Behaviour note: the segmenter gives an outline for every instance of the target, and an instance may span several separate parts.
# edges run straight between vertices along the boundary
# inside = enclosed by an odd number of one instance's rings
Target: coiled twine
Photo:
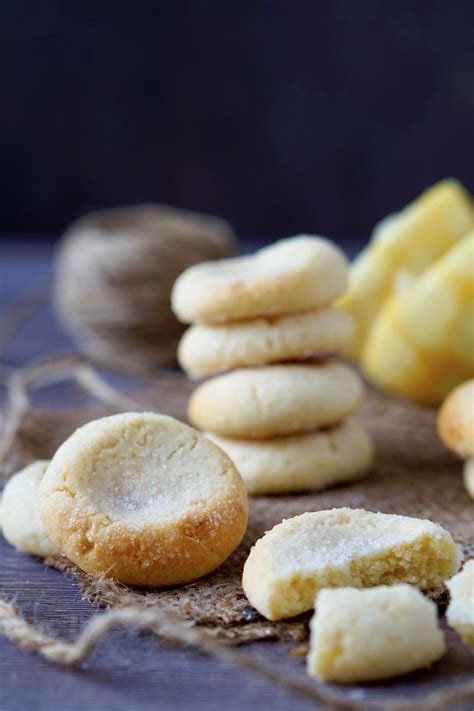
[[[230,256],[235,250],[235,237],[229,225],[222,219],[156,204],[147,204],[134,207],[104,210],[88,215],[74,223],[66,232],[59,244],[55,262],[54,303],[62,323],[85,353],[97,360],[116,364],[131,371],[175,363],[177,343],[184,328],[171,312],[170,301],[171,289],[176,278],[187,267],[195,263]]]

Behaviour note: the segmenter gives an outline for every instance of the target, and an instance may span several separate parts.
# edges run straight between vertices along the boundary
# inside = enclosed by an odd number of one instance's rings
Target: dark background
[[[409,201],[427,185],[452,174],[474,190],[474,2],[366,1],[302,2],[286,0],[218,2],[116,2],[4,0],[0,2],[0,48],[1,70],[0,105],[0,233],[58,234],[75,217],[92,208],[154,200],[220,214],[230,220],[240,235],[281,235],[310,230],[331,235],[365,236],[378,219]]]

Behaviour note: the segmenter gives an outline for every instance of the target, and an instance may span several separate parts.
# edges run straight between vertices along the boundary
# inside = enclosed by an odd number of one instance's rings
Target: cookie
[[[315,311],[299,314],[261,318],[229,324],[213,325],[198,324],[188,329],[181,339],[178,350],[178,360],[182,368],[192,377],[201,377],[236,368],[303,359],[335,353],[348,346],[353,335],[354,327],[353,319],[343,311],[333,306]]]
[[[315,601],[316,612],[310,623],[311,639],[307,665],[308,674],[326,682],[349,683],[366,682],[398,676],[430,665],[445,654],[446,646],[443,634],[437,623],[437,608],[433,602],[425,598],[420,591],[406,584],[382,586],[361,590],[353,588],[326,589],[319,592]]]
[[[50,462],[43,460],[38,460],[13,475],[6,483],[0,503],[0,523],[4,538],[17,549],[23,552],[42,557],[59,554],[59,550],[46,535],[40,516],[39,503],[39,485]]]
[[[463,468],[463,478],[465,487],[470,497],[474,499],[474,378],[461,384],[450,393],[441,405],[438,415],[437,423],[438,433],[445,445],[459,456],[466,459]]]
[[[450,594],[450,602],[447,611],[447,620],[449,625],[456,630],[463,640],[469,645],[474,647],[474,559],[466,562],[461,572],[454,576],[447,584]]]
[[[422,403],[439,404],[452,389],[472,376],[474,372],[474,281],[473,276],[474,254],[474,230],[461,240],[402,292],[391,299],[384,305],[373,324],[362,355],[361,363],[367,375],[378,386]]]
[[[462,458],[474,457],[474,378],[460,385],[452,391],[444,401],[439,411],[437,425],[439,435],[446,446]]]
[[[459,182],[449,179],[437,183],[400,212],[388,216],[375,227],[370,243],[360,254],[351,266],[349,287],[340,300],[340,305],[354,316],[357,324],[352,355],[360,356],[371,327],[382,305],[401,289],[414,280],[447,251],[474,226],[474,216],[471,197]]]
[[[156,587],[190,582],[210,572],[226,559],[239,543],[246,529],[247,519],[247,497],[244,485],[232,462],[221,450],[193,429],[172,418],[152,413],[125,413],[93,421],[78,429],[55,453],[41,485],[41,512],[46,532],[71,560],[87,573],[101,573],[127,584]]]
[[[360,378],[351,368],[337,363],[329,362],[322,364],[287,364],[237,370],[211,379],[198,386],[191,396],[188,405],[188,416],[191,423],[202,430],[208,430],[225,437],[248,439],[263,439],[279,435],[305,432],[334,425],[354,412],[361,402],[363,390]]]
[[[464,483],[466,490],[470,496],[470,497],[474,499],[474,458],[469,458],[464,462],[463,477]]]
[[[307,513],[285,520],[263,536],[252,549],[243,569],[243,589],[251,604],[268,619],[275,620],[291,617],[312,609],[316,592],[325,587],[372,587],[382,584],[408,583],[423,590],[435,589],[459,568],[461,553],[448,532],[430,521],[392,514],[374,513],[360,509],[341,508]]]
[[[205,434],[229,455],[244,480],[248,493],[255,495],[293,493],[321,489],[330,485],[351,480],[365,473],[370,467],[373,457],[373,447],[369,437],[361,425],[355,419],[348,419],[340,425],[328,430],[259,441],[245,441],[219,437],[211,433]]]
[[[227,322],[266,316],[280,315],[315,309],[329,304],[342,294],[347,285],[348,264],[343,252],[327,239],[311,236],[299,236],[280,241],[251,255],[195,265],[184,271],[175,282],[172,293],[172,309],[181,322]]]

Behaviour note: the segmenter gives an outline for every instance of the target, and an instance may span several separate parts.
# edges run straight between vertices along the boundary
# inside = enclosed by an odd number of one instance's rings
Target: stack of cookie
[[[188,414],[191,423],[201,429],[229,455],[239,470],[250,494],[287,493],[321,488],[333,483],[350,480],[366,471],[372,460],[372,447],[366,432],[351,416],[359,406],[363,392],[359,377],[349,368],[331,358],[350,343],[354,330],[352,318],[332,304],[346,288],[348,265],[343,253],[327,239],[302,236],[283,240],[252,255],[192,266],[179,277],[173,289],[172,306],[176,315],[185,323],[194,323],[181,340],[178,357],[181,366],[193,378],[215,376],[198,386],[190,398]]]

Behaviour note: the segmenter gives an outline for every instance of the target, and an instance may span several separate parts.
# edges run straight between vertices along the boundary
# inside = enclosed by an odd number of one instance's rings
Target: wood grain
[[[60,669],[32,654],[23,653],[0,636],[0,711],[19,711],[61,709],[72,711],[88,708],[94,711],[108,707],[120,710],[147,709],[183,709],[239,711],[246,708],[305,711],[322,707],[295,696],[247,672],[218,662],[193,651],[170,645],[147,634],[137,635],[117,630],[106,637],[83,667],[68,670]],[[397,483],[389,478],[407,464],[407,454],[419,464],[422,477],[421,488],[413,487],[408,504],[412,515],[432,496],[430,481],[441,478],[446,493],[436,498],[436,518],[460,531],[455,499],[460,495],[459,462],[433,447],[432,431],[428,438],[425,425],[417,430],[407,420],[403,407],[396,412],[396,436],[386,439],[383,431],[390,427],[384,402],[373,400],[367,414],[376,428],[379,458],[386,475],[385,488],[381,488],[375,472],[352,492],[361,506],[374,497],[385,502],[384,510],[394,510],[393,495]],[[83,598],[77,583],[53,569],[45,568],[41,560],[16,552],[0,537],[0,590],[17,599],[29,621],[43,625],[51,632],[64,637],[73,637],[98,610]],[[367,703],[379,711],[394,694],[413,702],[413,708],[422,708],[420,700],[427,692],[472,678],[473,655],[452,630],[447,630],[449,652],[435,667],[386,683],[363,687]],[[10,363],[17,365],[29,360],[34,354],[64,347],[65,341],[47,310],[19,337],[8,351]],[[283,674],[305,681],[304,657],[288,656],[292,646],[280,641],[276,643],[255,643],[240,652],[261,657]],[[184,386],[177,403],[173,377],[164,390],[150,388],[150,397],[159,409],[183,416]],[[74,387],[45,393],[38,400],[43,407],[85,407],[87,403]],[[31,432],[21,456],[35,456],[46,443]],[[59,427],[57,416],[53,412],[51,422],[53,439],[62,440],[71,423]],[[266,525],[265,502],[256,500],[254,507],[258,528]],[[466,538],[464,522],[473,521],[467,507],[461,517],[463,544],[466,550],[472,542],[472,532]],[[343,489],[336,488],[323,495],[326,502],[336,505],[344,498]],[[29,266],[31,275],[48,270],[49,259],[42,259]],[[473,711],[473,700],[446,707],[446,711]],[[296,514],[305,505],[304,497],[294,497],[289,504]],[[15,282],[14,274],[10,274],[6,283],[12,288]],[[404,474],[404,487],[410,488],[410,475]],[[361,688],[346,688],[347,694],[360,693]],[[16,265],[22,263],[15,251]],[[2,296],[2,282],[0,278],[0,304]]]

